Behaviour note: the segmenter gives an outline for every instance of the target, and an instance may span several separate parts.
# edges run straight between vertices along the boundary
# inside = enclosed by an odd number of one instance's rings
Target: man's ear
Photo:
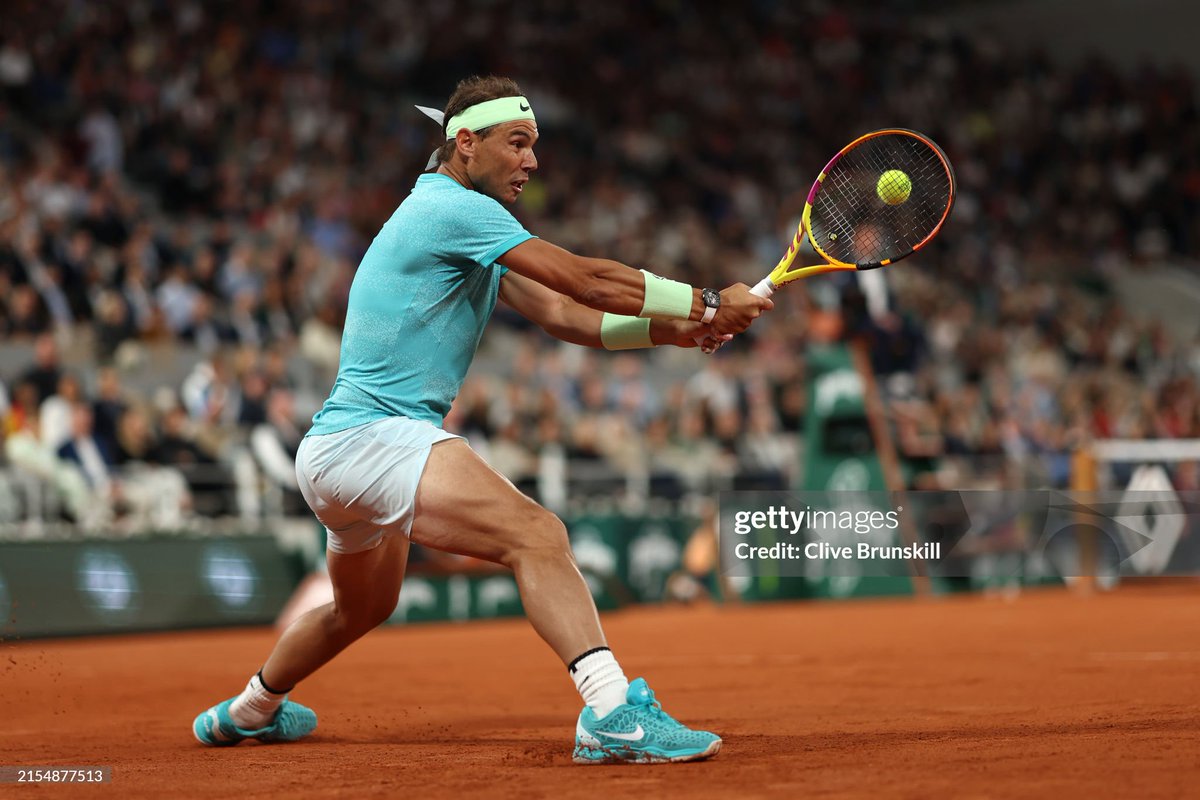
[[[460,128],[456,134],[455,139],[457,151],[465,158],[474,158],[477,138],[472,132],[465,128]]]

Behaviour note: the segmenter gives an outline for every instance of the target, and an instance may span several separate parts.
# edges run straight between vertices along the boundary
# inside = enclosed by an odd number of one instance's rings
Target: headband
[[[525,96],[499,98],[482,102],[469,107],[452,117],[446,125],[443,112],[427,107],[415,106],[423,113],[444,127],[447,141],[454,139],[458,131],[463,128],[475,132],[497,124],[519,120],[537,121]]]

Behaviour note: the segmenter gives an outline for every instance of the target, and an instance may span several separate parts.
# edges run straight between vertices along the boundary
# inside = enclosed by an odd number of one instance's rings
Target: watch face
[[[702,292],[702,301],[707,307],[718,308],[721,303],[721,299],[719,293],[711,289],[704,289]]]

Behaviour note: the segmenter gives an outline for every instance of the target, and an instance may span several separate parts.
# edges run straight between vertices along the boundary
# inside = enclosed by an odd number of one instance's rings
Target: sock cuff
[[[277,689],[273,688],[266,683],[263,677],[262,669],[260,669],[256,676],[260,684],[264,690],[271,694],[280,695],[285,695],[291,692],[296,687],[293,687],[286,689]]]
[[[601,646],[586,651],[572,660],[568,666],[568,671],[572,674],[576,672],[576,669],[579,663],[584,659],[599,652],[607,651],[611,652],[610,648],[606,646]]]

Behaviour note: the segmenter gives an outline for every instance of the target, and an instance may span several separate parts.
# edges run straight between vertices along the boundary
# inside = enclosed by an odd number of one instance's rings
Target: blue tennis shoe
[[[666,713],[643,678],[638,678],[630,684],[626,697],[626,703],[599,719],[589,705],[585,706],[578,719],[573,761],[580,764],[625,763],[658,763],[681,762],[706,759],[717,754],[722,744],[721,738],[709,732],[693,730],[678,722]]]
[[[193,723],[193,732],[197,741],[209,746],[232,746],[245,739],[253,739],[265,743],[288,742],[295,741],[311,733],[317,727],[317,716],[312,710],[300,704],[285,700],[278,710],[271,724],[261,729],[249,730],[238,727],[230,716],[229,709],[235,697],[225,701],[200,714]]]

